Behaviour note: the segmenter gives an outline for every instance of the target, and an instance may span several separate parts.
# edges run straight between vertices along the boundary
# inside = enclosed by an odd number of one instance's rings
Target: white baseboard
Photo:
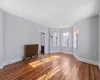
[[[73,52],[61,51],[62,53],[69,54],[73,54]]]
[[[64,54],[71,54],[72,56],[72,52],[68,52],[66,53]],[[64,53],[64,52],[63,51],[63,53]]]
[[[68,52],[58,51],[50,51],[50,53],[60,53],[71,54],[72,56],[73,53],[72,52]]]
[[[3,63],[3,66],[5,66],[9,64],[10,64],[23,60],[23,58],[15,58],[17,59],[10,60]]]
[[[98,65],[98,62],[96,61],[90,60],[83,58],[79,58],[78,56],[74,55],[76,58],[77,59],[82,62],[89,63],[89,64]]]
[[[82,58],[78,59],[83,62],[90,63],[88,64],[98,65],[98,62],[96,61],[86,59]]]
[[[66,52],[68,53],[63,52],[59,52],[62,53],[72,55],[74,54],[71,52]]]
[[[61,51],[50,51],[50,53],[59,53]]]

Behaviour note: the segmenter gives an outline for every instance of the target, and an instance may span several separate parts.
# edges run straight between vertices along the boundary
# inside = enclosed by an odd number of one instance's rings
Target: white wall
[[[4,11],[0,10],[0,70],[3,66],[2,67],[3,62],[3,12]]]
[[[99,44],[99,70],[100,68],[100,12],[99,14],[99,30],[98,28],[99,32],[99,42],[98,40]]]
[[[75,25],[74,26],[79,28],[78,44],[78,53],[76,55],[81,58],[89,60],[96,61],[98,62],[98,28],[99,24],[98,26],[99,22],[98,24],[99,20],[99,16],[95,16],[90,18],[89,18],[82,20],[81,20]]]
[[[4,61],[6,62],[12,60],[22,59],[24,54],[24,45],[29,44],[38,44],[39,40],[38,39],[38,32],[40,31],[44,31],[46,34],[46,36],[45,36],[47,40],[46,41],[46,48],[45,46],[46,50],[46,53],[48,53],[48,28],[42,26],[38,24],[24,19],[19,17],[17,17],[7,13],[4,13],[4,51],[5,59]]]
[[[60,29],[61,37],[61,52],[68,53],[72,54],[73,50],[73,43],[72,45],[73,41],[72,43],[73,39],[73,27],[69,27],[71,28],[66,28]],[[62,36],[63,38],[62,34],[65,33],[66,32],[70,33],[71,36],[70,47],[63,47],[62,44],[63,39]]]

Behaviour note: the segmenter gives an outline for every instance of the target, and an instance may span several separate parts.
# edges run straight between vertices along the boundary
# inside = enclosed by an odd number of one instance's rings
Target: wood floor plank
[[[84,80],[84,63],[81,63],[80,69],[76,80]]]
[[[85,67],[84,76],[84,80],[90,80],[89,68],[89,64],[86,64],[85,62]]]
[[[24,75],[25,77],[26,75],[29,76],[27,75],[32,73],[34,74],[39,72],[39,71],[43,70],[44,66],[44,65],[47,66],[51,64],[52,63],[46,63],[46,64],[44,64],[38,67],[34,68],[30,67],[32,68],[25,69],[23,70],[22,68],[22,71],[20,70],[16,73],[14,77],[12,77],[12,80],[18,77],[18,79],[22,79]],[[58,59],[57,61],[59,61]],[[19,73],[19,77],[18,75]],[[55,61],[55,60],[54,59],[54,61]],[[24,68],[25,68],[25,67],[24,66]],[[20,73],[20,71],[21,71],[21,72]],[[22,72],[23,72],[23,73],[22,74]],[[34,72],[35,73],[33,73],[33,72]],[[22,77],[21,78],[21,76],[22,76]],[[11,79],[11,78],[10,77],[10,79]]]
[[[75,60],[73,60],[73,62],[69,64],[69,68],[68,66],[65,71],[63,73],[59,78],[59,80],[64,80],[72,68],[75,64]]]
[[[100,72],[98,67],[97,66],[93,66],[94,73],[95,77],[96,80],[100,80]]]
[[[77,80],[78,75],[80,68],[81,64],[82,63],[78,62],[75,68],[72,72],[72,75],[70,75],[74,77],[70,77],[70,80]],[[67,79],[66,78],[66,80],[67,80]]]
[[[65,78],[65,80],[76,80],[77,79],[77,75],[79,70],[80,62],[76,61],[74,64],[74,65],[70,71]]]
[[[34,79],[38,78],[38,77],[40,77],[50,71],[50,70],[53,70],[53,68],[57,67],[57,65],[60,65],[60,63],[62,63],[63,60],[63,63],[66,62],[65,60],[62,59],[61,60],[60,59],[57,61],[56,62],[54,61],[52,62],[52,65],[47,66],[45,69],[41,71],[40,73],[38,73],[38,74],[34,75],[34,77],[32,77]],[[30,77],[30,76],[33,76],[33,73],[31,73],[30,75],[27,76],[27,78],[25,77],[26,80],[28,78],[28,76]],[[60,60],[60,61],[59,60]]]
[[[94,70],[91,64],[90,66],[89,64],[90,68],[90,80],[96,80],[95,77]]]
[[[51,77],[50,80],[55,80],[55,79],[59,80],[61,75],[64,75],[62,74],[66,71],[66,67],[67,69],[71,63],[72,65],[73,60],[74,59],[70,60],[66,63],[63,65],[61,65],[61,70]]]
[[[0,69],[0,80],[100,80],[100,72],[98,67],[94,65],[89,64],[78,61],[74,56],[68,54],[60,53],[52,53],[54,54],[47,55],[42,59],[43,61],[42,63],[41,60],[38,60],[38,57],[37,57],[30,59],[22,61],[12,64],[9,65],[4,67],[1,71]],[[30,64],[31,62],[31,66]]]

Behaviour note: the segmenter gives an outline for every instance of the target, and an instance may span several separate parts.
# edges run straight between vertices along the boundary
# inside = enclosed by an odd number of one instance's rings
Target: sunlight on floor
[[[55,59],[61,58],[58,56],[50,56],[52,57],[44,58],[43,58],[37,61],[29,63],[29,65],[33,67],[34,68],[39,67],[37,66],[43,65],[43,64],[54,60]]]
[[[57,66],[57,67],[48,72],[36,80],[48,80],[49,79],[54,75],[61,70],[60,66]]]

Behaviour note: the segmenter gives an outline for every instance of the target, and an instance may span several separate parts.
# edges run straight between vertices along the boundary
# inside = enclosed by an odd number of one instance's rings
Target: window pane
[[[52,40],[53,46],[59,46],[59,32],[53,32]]]
[[[74,32],[73,43],[73,47],[76,48],[76,34]]]
[[[63,36],[62,45],[65,47],[70,47],[70,33],[63,33],[62,38]]]

